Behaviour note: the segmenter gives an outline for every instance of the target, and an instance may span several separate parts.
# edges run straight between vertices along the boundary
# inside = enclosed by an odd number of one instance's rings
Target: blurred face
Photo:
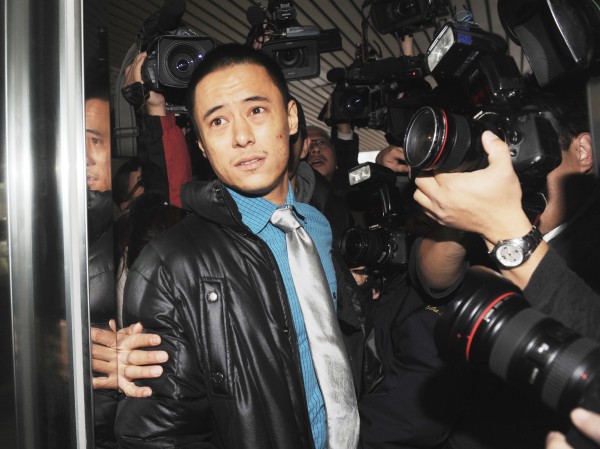
[[[111,158],[110,135],[110,121],[109,102],[98,99],[91,99],[86,101],[85,106],[86,124],[86,164],[87,184],[89,189],[103,192],[111,189]]]
[[[284,204],[288,189],[288,179],[287,170],[289,155],[289,135],[297,130],[297,110],[294,102],[285,104],[281,94],[264,68],[254,64],[241,64],[224,68],[207,75],[196,87],[194,98],[196,103],[195,116],[201,137],[198,142],[203,153],[208,159],[218,178],[229,187],[243,194],[260,196],[279,205]]]
[[[334,150],[331,141],[318,130],[313,129],[309,129],[306,144],[308,148],[308,157],[307,162],[317,171],[326,178],[331,181],[336,168],[337,168]]]

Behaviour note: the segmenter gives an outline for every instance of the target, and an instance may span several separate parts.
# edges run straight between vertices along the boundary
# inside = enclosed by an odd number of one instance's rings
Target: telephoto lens
[[[580,405],[590,406],[584,399],[598,401],[600,389],[600,344],[593,340],[583,337],[555,320],[531,308],[517,287],[495,272],[482,267],[473,267],[469,271],[461,287],[445,308],[435,330],[435,338],[442,357],[459,366],[468,365],[480,370],[493,373],[511,385],[531,393],[562,416],[567,416],[572,409]],[[596,407],[600,404],[590,404]]]

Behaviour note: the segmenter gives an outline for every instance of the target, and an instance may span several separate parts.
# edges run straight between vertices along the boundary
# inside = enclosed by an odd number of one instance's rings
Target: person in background
[[[132,201],[144,193],[141,164],[138,157],[132,157],[120,166],[113,178],[112,182],[113,190],[113,198],[116,204],[119,208],[121,212],[128,209]]]
[[[89,302],[92,354],[95,447],[99,449],[116,449],[116,441],[113,430],[119,396],[117,389],[117,355],[114,349],[116,339],[114,319],[116,315],[113,252],[113,205],[111,189],[111,130],[108,86],[100,74],[93,71],[86,79],[85,123],[86,135],[86,161],[88,216],[88,252]],[[104,329],[108,334],[108,342],[99,336]]]

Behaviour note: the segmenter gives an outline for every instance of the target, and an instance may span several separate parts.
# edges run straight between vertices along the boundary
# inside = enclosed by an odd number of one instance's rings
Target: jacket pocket
[[[206,382],[213,395],[230,395],[231,391],[229,338],[227,330],[229,325],[227,315],[224,292],[224,279],[209,279],[204,278],[202,282],[202,288],[200,298],[200,335],[202,335],[202,347],[207,361],[205,374]]]

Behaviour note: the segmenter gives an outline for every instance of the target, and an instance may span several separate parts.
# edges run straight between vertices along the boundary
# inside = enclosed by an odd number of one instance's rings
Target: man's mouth
[[[236,166],[242,170],[246,171],[250,170],[254,170],[258,168],[264,164],[265,158],[263,157],[253,157],[251,158],[246,158],[241,160],[236,163]]]
[[[311,166],[317,166],[322,165],[326,162],[323,159],[319,158],[315,158],[308,161]]]

